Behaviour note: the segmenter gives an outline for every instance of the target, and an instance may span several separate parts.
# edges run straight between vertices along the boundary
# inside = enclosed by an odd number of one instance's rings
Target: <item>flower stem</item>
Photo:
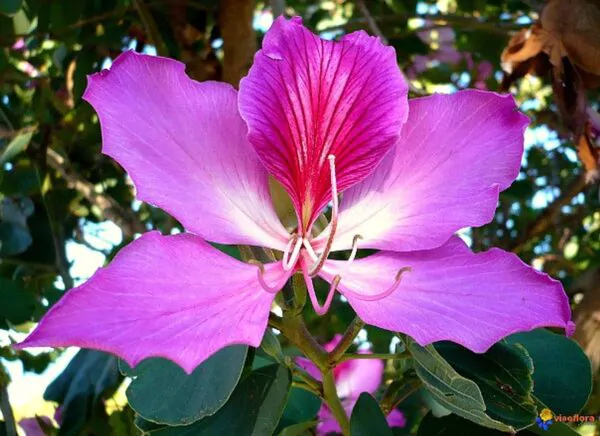
[[[395,353],[397,354],[389,353],[383,353],[361,354],[345,354],[336,362],[341,363],[349,360],[362,359],[378,359],[385,360],[389,359],[396,360],[402,360],[410,357],[410,354],[407,352],[403,353]]]
[[[279,317],[270,313],[269,323],[272,327],[277,329],[305,354],[304,355],[308,358],[323,372],[328,371],[329,369],[327,352],[321,347],[308,331],[301,317],[297,315],[292,317]]]
[[[399,405],[403,401],[415,392],[422,386],[422,382],[417,376],[407,378],[404,382],[398,381],[394,382],[390,385],[388,387],[384,393],[380,403],[380,406],[386,416]]]
[[[350,426],[348,417],[337,394],[333,372],[333,370],[329,370],[323,373],[323,384],[324,398],[329,408],[341,427],[344,436],[349,436],[350,432]]]
[[[363,321],[358,317],[355,317],[346,330],[342,338],[336,347],[332,351],[329,355],[329,361],[331,368],[341,361],[348,348],[352,345],[352,343],[360,331],[365,325]]]
[[[320,397],[323,397],[323,387],[321,383],[306,372],[302,369],[298,367],[293,367],[292,369],[293,375],[299,378],[303,383],[309,387],[311,391]]]

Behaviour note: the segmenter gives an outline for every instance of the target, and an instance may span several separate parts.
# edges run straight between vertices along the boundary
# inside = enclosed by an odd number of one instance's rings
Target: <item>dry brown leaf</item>
[[[545,51],[549,54],[552,64],[557,66],[561,58],[567,56],[573,64],[582,70],[595,75],[600,75],[600,0],[550,0],[543,9],[540,19],[542,29],[548,34],[544,36]]]
[[[581,76],[576,68],[570,62],[568,58],[563,58],[560,66],[553,66],[552,71],[552,82],[556,103],[564,123],[573,133],[576,139],[583,135],[587,119],[587,103],[585,95],[585,90]]]

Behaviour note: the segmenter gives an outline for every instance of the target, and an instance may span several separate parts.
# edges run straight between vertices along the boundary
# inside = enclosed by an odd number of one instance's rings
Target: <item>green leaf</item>
[[[3,14],[8,15],[12,15],[19,11],[22,5],[22,0],[0,0],[0,13]]]
[[[308,431],[317,425],[317,421],[308,421],[300,423],[291,425],[285,428],[278,433],[278,436],[295,436],[309,435],[313,434]]]
[[[8,328],[9,324],[15,325],[23,323],[30,320],[34,313],[36,308],[37,302],[35,295],[26,288],[22,280],[15,279],[11,280],[6,278],[0,277],[0,328]]]
[[[291,385],[291,374],[286,367],[276,364],[254,371],[238,385],[228,401],[218,412],[211,416],[198,421],[191,425],[183,427],[158,427],[136,420],[136,426],[155,436],[195,436],[230,435],[243,436],[250,435],[255,436],[272,435],[284,409]]]
[[[533,366],[531,359],[523,347],[504,343],[497,343],[484,354],[475,353],[459,345],[448,342],[435,343],[435,348],[448,363],[462,376],[477,383],[486,404],[486,414],[492,418],[518,429],[525,428],[535,421],[537,414],[535,402],[531,394],[533,390],[533,382],[532,378]]]
[[[417,436],[504,436],[506,433],[479,426],[472,422],[453,414],[440,418],[436,418],[430,411],[421,421],[418,429]],[[555,423],[550,426],[548,430],[543,430],[535,425],[529,427],[525,430],[517,434],[524,436],[537,434],[543,436],[575,436],[579,434],[563,423]]]
[[[351,436],[392,436],[392,432],[387,423],[386,417],[375,399],[369,393],[362,393],[359,398],[352,411],[350,422],[350,430]]]
[[[506,432],[515,432],[510,426],[492,418],[486,413],[487,407],[484,401],[483,396],[477,384],[473,381],[462,376],[447,362],[441,356],[432,345],[423,348],[410,338],[406,338],[407,348],[414,358],[417,374],[433,397],[444,407],[458,415],[485,427]]]
[[[543,436],[577,436],[581,435],[567,424],[562,422],[555,422],[547,429],[549,430],[544,430],[536,425],[531,426],[524,432],[520,432],[519,435],[533,434]]]
[[[529,332],[514,334],[505,339],[508,344],[519,344],[526,348],[533,361],[534,369],[533,377],[534,383],[534,396],[542,403],[556,414],[570,415],[578,413],[587,402],[592,388],[592,378],[591,365],[589,360],[579,345],[574,341],[562,335],[553,333],[543,328]]]
[[[33,134],[32,130],[27,132],[17,134],[8,145],[4,148],[0,154],[0,168],[7,162],[13,159],[17,155],[25,150],[31,141]]]
[[[134,369],[126,368],[124,374],[133,378],[126,392],[130,406],[146,420],[161,424],[172,425],[188,425],[216,412],[227,402],[240,378],[248,350],[247,346],[235,345],[221,350],[200,365],[189,376],[174,362],[161,358],[146,359]],[[120,365],[122,370],[126,365],[122,360]]]
[[[463,435],[476,436],[505,436],[506,432],[494,430],[480,426],[470,421],[453,414],[440,418],[436,418],[430,411],[420,423],[417,434],[417,436],[459,436]]]
[[[96,415],[106,413],[103,399],[108,397],[114,393],[121,381],[121,377],[118,370],[117,358],[106,353],[94,350],[82,349],[74,357],[63,372],[49,385],[44,394],[44,399],[48,401],[54,401],[61,404],[62,420],[60,434],[78,435],[83,429]]]
[[[0,256],[13,256],[21,253],[25,251],[29,248],[33,241],[27,225],[27,217],[33,213],[33,204],[30,199],[24,198],[20,201],[13,200],[9,198],[4,198],[0,203]]]
[[[300,388],[293,387],[290,392],[281,420],[278,427],[280,430],[286,427],[312,420],[316,417],[317,413],[321,406],[322,402],[320,398],[310,392]]]
[[[273,358],[276,362],[284,364],[285,357],[282,351],[280,343],[277,337],[270,328],[267,328],[263,337],[260,347],[265,353]]]

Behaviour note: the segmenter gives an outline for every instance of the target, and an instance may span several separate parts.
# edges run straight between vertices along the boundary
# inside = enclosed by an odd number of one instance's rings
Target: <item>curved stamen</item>
[[[318,261],[318,257],[308,239],[306,238],[303,239],[303,244],[306,249],[307,252],[313,261]]]
[[[320,305],[316,296],[312,279],[307,270],[305,266],[302,269],[308,292],[311,302],[316,313],[320,316],[324,315],[328,310],[332,302],[336,290],[341,278],[340,276],[335,276],[331,283],[329,291],[323,306]]]
[[[332,204],[331,230],[324,249],[320,256],[309,272],[310,277],[316,276],[323,266],[331,250],[338,223],[338,201],[337,184],[335,166],[335,155],[330,155],[328,156],[330,167],[331,184]]]
[[[282,260],[282,265],[284,270],[288,271],[293,268],[297,261],[299,256],[302,245],[303,239],[296,234],[294,234],[288,243],[284,252]],[[295,245],[290,255],[290,249],[293,244]]]
[[[356,234],[353,239],[352,248],[352,250],[349,259],[347,260],[347,264],[349,264],[353,262],[356,256],[358,249],[358,241],[363,238],[360,234]]]
[[[269,293],[274,294],[280,291],[280,288],[270,286],[265,282],[264,277],[265,270],[264,269],[264,265],[260,262],[254,259],[247,260],[249,264],[258,266],[257,273],[259,283],[263,289]]]
[[[411,271],[413,269],[410,267],[402,267],[396,275],[394,283],[386,290],[378,294],[372,295],[367,295],[356,293],[352,291],[347,290],[343,290],[342,293],[343,295],[365,301],[376,301],[385,298],[391,294],[397,289],[401,282],[402,276],[405,272]]]

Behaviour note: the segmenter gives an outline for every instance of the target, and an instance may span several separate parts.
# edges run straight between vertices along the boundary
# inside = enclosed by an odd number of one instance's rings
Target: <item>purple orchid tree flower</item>
[[[454,233],[463,227],[484,225],[492,220],[500,191],[507,188],[518,175],[523,149],[523,134],[529,120],[517,110],[512,97],[474,90],[407,101],[407,85],[397,65],[394,49],[361,31],[347,35],[338,42],[322,40],[303,27],[300,19],[278,18],[268,32],[247,77],[241,81],[239,93],[225,83],[195,82],[186,76],[182,62],[127,52],[116,58],[110,70],[91,75],[84,97],[97,111],[102,131],[103,151],[125,167],[136,187],[138,198],[166,210],[183,224],[188,233],[168,236],[149,231],[120,251],[110,265],[97,271],[86,283],[70,291],[52,308],[20,347],[77,346],[113,352],[133,366],[147,357],[160,356],[173,360],[189,372],[217,351],[231,344],[260,345],[275,296],[292,274],[303,273],[314,309],[325,314],[336,291],[343,295],[364,322],[389,330],[406,333],[422,345],[447,339],[480,353],[508,334],[544,326],[571,329],[569,302],[560,283],[524,264],[516,255],[495,249],[475,255]],[[243,263],[215,249],[206,241],[267,247],[280,253],[280,260],[262,265]],[[276,216],[269,192],[268,175],[279,181],[289,194],[297,214],[297,227],[285,229]],[[317,275],[332,284],[324,304],[319,303],[311,283]],[[315,220],[330,202],[333,210],[329,226],[318,236],[313,230]],[[349,261],[329,260],[331,251],[351,250]],[[378,249],[380,253],[355,261],[357,249]],[[344,191],[343,201],[338,205],[338,194]]]
[[[379,359],[351,359],[337,365],[333,370],[336,390],[347,416],[351,416],[352,411],[358,400],[361,393],[366,392],[373,395],[382,383],[384,371],[384,362]],[[322,404],[318,414],[317,434],[322,435],[333,433],[343,433],[340,425],[326,404]],[[305,358],[299,357],[295,359],[300,367],[317,380],[321,381],[323,375],[313,362]],[[393,409],[387,417],[389,427],[404,427],[406,423],[406,418],[400,410]],[[340,342],[343,336],[335,335],[333,339],[322,347],[330,353]],[[358,354],[372,354],[371,350],[360,350]]]

